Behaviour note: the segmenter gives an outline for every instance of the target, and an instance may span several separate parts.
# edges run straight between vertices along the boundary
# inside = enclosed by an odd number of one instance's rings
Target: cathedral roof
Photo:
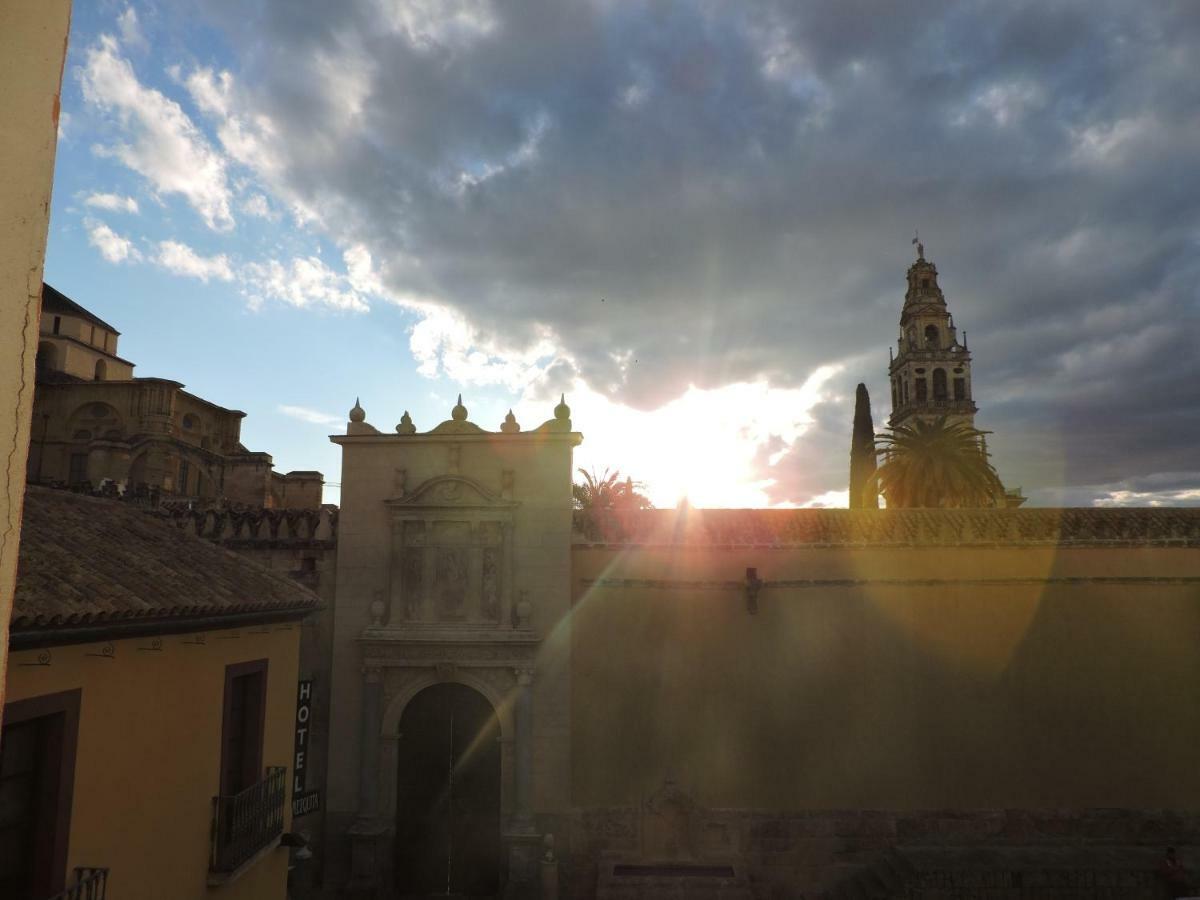
[[[42,311],[78,317],[97,325],[119,336],[120,332],[109,324],[48,284],[43,283],[42,302]]]

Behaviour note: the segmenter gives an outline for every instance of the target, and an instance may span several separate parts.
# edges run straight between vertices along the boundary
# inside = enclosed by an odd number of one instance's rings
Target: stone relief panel
[[[390,626],[445,624],[500,627],[511,620],[511,596],[512,512],[518,504],[494,494],[470,479],[455,475],[431,479],[402,497],[385,502],[393,510]]]
[[[465,618],[465,607],[467,588],[467,558],[465,548],[450,546],[438,546],[436,552],[435,594],[438,599],[437,611],[439,621],[453,621]]]

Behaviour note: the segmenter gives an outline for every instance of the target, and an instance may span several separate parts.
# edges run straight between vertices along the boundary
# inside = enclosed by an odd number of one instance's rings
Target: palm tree
[[[572,484],[572,496],[574,508],[582,510],[611,509],[639,509],[652,508],[652,502],[637,490],[644,485],[629,478],[621,480],[619,471],[611,472],[606,468],[603,476],[597,476],[594,469],[590,473],[581,468],[577,470],[583,478],[583,483]]]
[[[909,424],[898,425],[881,436],[884,460],[869,482],[867,490],[878,490],[885,496],[889,508],[958,507],[993,507],[1004,494],[1004,487],[989,461],[983,432],[963,422],[950,422],[944,417],[931,421],[917,419]]]

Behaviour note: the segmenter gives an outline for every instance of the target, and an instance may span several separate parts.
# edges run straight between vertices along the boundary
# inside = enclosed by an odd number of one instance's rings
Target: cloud
[[[199,279],[206,283],[211,279],[222,281],[232,281],[235,274],[225,254],[208,257],[202,256],[189,246],[173,240],[159,241],[155,262],[175,274]]]
[[[144,50],[148,49],[148,43],[142,32],[136,11],[131,7],[127,7],[116,19],[122,42],[126,47],[133,47]]]
[[[280,405],[276,408],[282,414],[302,422],[330,427],[342,427],[345,423],[344,417],[327,414],[304,407],[291,405]]]
[[[136,214],[140,211],[137,202],[134,198],[113,193],[94,192],[88,195],[83,201],[87,205],[110,211]]]
[[[658,506],[672,506],[686,497],[692,505],[704,507],[753,507],[770,505],[777,474],[769,459],[782,457],[784,448],[795,447],[813,423],[811,411],[821,402],[827,381],[837,373],[836,367],[824,367],[812,373],[800,387],[787,389],[773,387],[764,381],[728,384],[714,389],[689,388],[683,395],[655,410],[641,411],[615,402],[579,381],[567,393],[574,425],[587,433],[584,443],[575,453],[576,466],[600,472],[608,467],[645,484],[645,494]],[[535,427],[547,418],[555,395],[534,384],[514,410],[525,428]]]
[[[369,308],[366,298],[352,287],[347,277],[336,272],[315,256],[293,258],[285,263],[276,259],[246,264],[240,274],[244,285],[243,292],[253,307],[257,307],[267,300],[277,300],[296,307],[321,307],[354,312],[365,312]]]
[[[133,262],[140,261],[142,256],[131,240],[116,233],[105,223],[85,218],[84,223],[87,230],[89,243],[99,250],[104,259],[112,263]]]
[[[266,220],[273,223],[277,223],[281,217],[278,212],[272,209],[266,197],[260,193],[255,193],[246,198],[240,206],[241,210],[248,215]]]
[[[1035,4],[923,2],[917,9],[865,3],[652,4],[541,0],[520,4],[396,4],[349,0],[295,19],[286,0],[207,0],[206,10],[228,38],[229,72],[197,68],[186,81],[196,107],[212,121],[226,154],[251,170],[274,205],[367,256],[379,290],[367,293],[335,275],[314,277],[351,309],[378,295],[420,309],[427,319],[411,335],[423,371],[514,388],[529,379],[579,385],[617,407],[650,415],[690,394],[749,384],[798,391],[818,369],[839,365],[794,441],[754,456],[751,480],[771,502],[800,504],[844,489],[854,382],[870,385],[880,426],[887,416],[886,346],[895,338],[913,227],[919,225],[960,329],[969,333],[980,418],[1004,478],[1031,491],[1109,485],[1164,472],[1188,471],[1200,431],[1200,324],[1197,320],[1200,124],[1200,82],[1190,75],[1200,48],[1200,20],[1183,4],[1137,7],[1111,0]],[[258,294],[302,305],[339,306],[285,286],[293,262],[259,274]],[[706,426],[700,414],[679,441],[703,448]]]
[[[182,195],[211,229],[222,231],[231,229],[234,223],[225,161],[176,102],[139,82],[129,62],[121,55],[116,39],[103,34],[86,52],[79,77],[85,101],[99,111],[111,113],[122,134],[129,141],[95,148],[100,154],[113,157],[144,177],[158,193]]]

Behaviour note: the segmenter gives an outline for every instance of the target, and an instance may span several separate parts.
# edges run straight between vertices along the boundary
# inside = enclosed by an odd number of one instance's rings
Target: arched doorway
[[[498,892],[501,856],[500,813],[501,787],[500,727],[495,712],[487,699],[469,686],[445,682],[424,689],[409,702],[400,719],[398,741],[396,880],[400,895],[456,894],[471,897],[493,897]]]

